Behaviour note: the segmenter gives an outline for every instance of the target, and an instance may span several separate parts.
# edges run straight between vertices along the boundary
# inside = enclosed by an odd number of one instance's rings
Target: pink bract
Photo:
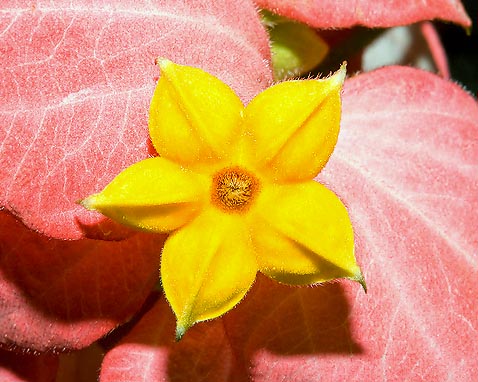
[[[386,27],[410,24],[423,20],[440,19],[457,23],[465,27],[471,27],[471,21],[461,3],[455,0],[428,0],[419,2],[411,0],[359,0],[355,2],[331,0],[254,0],[258,6],[270,10],[283,16],[303,22],[317,28],[345,28],[357,25],[361,25],[369,27]]]
[[[70,1],[58,1],[33,6],[26,1],[4,10],[2,20],[5,30],[0,38],[1,58],[0,77],[4,80],[0,92],[0,204],[16,215],[29,227],[51,237],[66,239],[94,238],[113,239],[124,237],[124,229],[77,205],[76,201],[102,189],[116,174],[129,165],[151,154],[147,128],[149,104],[159,72],[154,63],[155,57],[164,56],[181,64],[196,65],[214,74],[233,87],[245,102],[271,83],[268,42],[255,8],[249,3],[172,0],[158,2],[136,1],[98,2],[78,1],[72,7]]]

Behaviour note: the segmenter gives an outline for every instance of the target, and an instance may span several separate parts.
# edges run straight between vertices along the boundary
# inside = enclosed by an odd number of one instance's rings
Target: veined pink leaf
[[[49,350],[77,349],[86,346],[131,317],[141,306],[159,277],[159,257],[165,236],[139,233],[123,241],[106,241],[86,239],[75,241],[66,241],[50,239],[28,229],[6,212],[0,212],[0,320],[1,344],[42,351]]]
[[[0,116],[0,204],[20,218],[29,227],[56,238],[77,239],[84,237],[115,238],[121,235],[116,225],[108,223],[107,234],[86,228],[97,225],[103,218],[77,205],[76,201],[102,189],[116,174],[129,165],[148,156],[148,108],[159,72],[154,63],[155,57],[164,56],[179,63],[202,67],[232,86],[245,102],[271,82],[271,72],[267,65],[269,59],[268,38],[260,23],[255,7],[247,1],[235,2],[222,2],[175,0],[153,1],[74,1],[55,0],[35,3],[24,1],[2,3],[0,46],[1,59]]]
[[[361,0],[352,2],[333,0],[254,0],[258,6],[272,11],[286,17],[297,20],[318,28],[345,28],[357,25],[361,25],[369,27],[386,27],[410,24],[425,20],[440,19],[460,24],[465,27],[471,27],[471,21],[459,0],[427,0],[418,2],[410,0]]]
[[[222,318],[223,328],[215,321],[198,325],[191,330],[193,344],[172,344],[174,321],[158,312],[167,310],[163,302],[152,310],[124,341],[106,355],[103,365],[101,382],[151,380],[190,381],[210,380],[217,373],[222,381],[236,382],[284,380],[298,382],[339,381],[475,381],[478,377],[477,353],[478,309],[476,305],[478,265],[478,108],[476,101],[458,86],[426,72],[404,67],[389,67],[345,80],[342,127],[337,148],[319,179],[336,191],[348,207],[356,233],[356,254],[364,272],[369,290],[368,295],[350,281],[311,288],[287,287],[261,277],[242,303]]]

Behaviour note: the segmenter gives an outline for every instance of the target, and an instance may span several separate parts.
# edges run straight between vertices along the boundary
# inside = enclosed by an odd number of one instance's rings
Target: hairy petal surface
[[[82,205],[89,209],[96,210],[118,222],[149,231],[156,232],[168,232],[180,227],[189,221],[199,212],[206,200],[210,185],[209,179],[197,175],[162,157],[147,159],[132,165],[120,173],[101,193],[92,195],[81,201]]]
[[[245,133],[249,140],[251,161],[260,169],[264,177],[268,177],[277,182],[287,182],[312,179],[324,166],[332,152],[338,136],[341,110],[340,93],[345,76],[345,64],[340,70],[328,78],[314,80],[282,82],[267,89],[254,98],[244,111],[244,119]]]
[[[161,270],[162,284],[167,298],[177,317],[177,337],[181,337],[187,329],[197,322],[218,317],[231,309],[242,299],[253,283],[257,270],[255,253],[252,247],[249,230],[241,215],[234,214],[228,215],[212,208],[208,208],[192,222],[172,234],[167,240],[164,247],[161,260]]]
[[[361,272],[355,260],[353,230],[346,209],[335,194],[317,182],[310,181],[299,184],[264,188],[259,198],[255,220],[252,225],[254,246],[258,254],[259,269],[263,273],[281,282],[292,284],[309,284],[344,277],[354,279],[363,283]]]
[[[199,69],[188,66],[181,66],[164,59],[160,60],[161,76],[153,96],[150,108],[149,129],[151,138],[156,150],[160,155],[173,161],[189,167],[210,162],[215,163],[226,156],[232,142],[239,132],[241,116],[243,105],[239,98],[229,87],[216,77]]]
[[[189,1],[183,0],[148,1],[119,0],[104,2],[53,0],[33,4],[28,1],[2,2],[2,32],[0,36],[0,100],[0,208],[4,207],[20,218],[28,226],[49,236],[64,239],[77,239],[87,237],[103,238],[101,230],[84,232],[82,225],[94,226],[105,219],[98,214],[86,211],[75,201],[99,191],[124,168],[147,157],[153,152],[148,143],[148,109],[158,75],[154,61],[158,56],[167,57],[176,62],[200,67],[216,76],[232,87],[245,103],[270,83],[272,77],[268,64],[270,57],[267,35],[261,24],[255,7],[249,2],[212,2],[208,0]],[[110,224],[111,237],[123,228]],[[228,52],[220,56],[216,52]]]
[[[366,0],[359,0],[352,3],[344,1],[330,0],[298,0],[294,1],[284,0],[255,0],[256,5],[268,9],[283,16],[298,20],[318,28],[345,28],[357,25],[361,25],[369,27],[388,27],[409,24],[425,20],[440,19],[457,23],[465,27],[471,27],[471,21],[460,1],[454,0],[426,0],[418,2],[410,0],[378,0],[374,1]]]
[[[50,239],[28,229],[9,214],[2,210],[0,214],[0,320],[1,344],[39,351],[73,349],[85,347],[128,319],[140,308],[159,276],[159,254],[164,241],[164,236],[140,233],[120,242],[91,240],[67,241]]]

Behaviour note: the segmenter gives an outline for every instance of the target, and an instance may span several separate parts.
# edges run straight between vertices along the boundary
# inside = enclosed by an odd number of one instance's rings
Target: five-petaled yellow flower
[[[285,82],[274,85],[256,96],[246,107],[229,87],[213,76],[197,68],[178,65],[166,60],[159,60],[161,75],[151,103],[149,126],[152,143],[160,156],[141,161],[125,169],[101,192],[85,199],[80,203],[88,209],[96,210],[119,222],[152,232],[171,232],[163,248],[161,262],[161,277],[165,294],[177,318],[176,337],[180,338],[194,323],[220,316],[235,306],[251,287],[258,271],[280,282],[297,285],[317,283],[339,278],[349,278],[365,285],[361,271],[355,261],[353,231],[347,211],[336,195],[313,179],[323,168],[332,152],[338,137],[341,105],[340,94],[345,75],[345,66],[328,78]]]

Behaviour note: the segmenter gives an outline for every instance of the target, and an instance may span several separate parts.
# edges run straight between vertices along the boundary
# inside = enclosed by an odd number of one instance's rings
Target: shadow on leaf
[[[83,233],[85,238],[97,240],[114,241],[121,241],[127,239],[131,237],[137,233],[137,231],[125,226],[119,224],[115,222],[108,218],[101,219],[101,221],[92,223],[92,224],[82,221],[77,218],[74,220]]]
[[[30,230],[8,213],[0,212],[0,302],[3,318],[0,323],[6,342],[41,350],[46,348],[81,347],[92,342],[129,318],[140,308],[159,276],[159,256],[165,236],[138,233],[124,241],[107,241],[86,239],[75,241],[67,241],[51,239]]]
[[[226,328],[234,337],[234,341],[240,344],[247,356],[260,349],[264,348],[273,353],[290,355],[299,354],[310,354],[341,353],[352,354],[361,352],[361,348],[352,338],[352,334],[348,319],[350,309],[341,283],[331,283],[313,287],[298,287],[279,284],[260,275],[252,291],[230,316],[225,316]]]
[[[39,355],[15,353],[16,352],[0,349],[0,380],[5,381],[26,381],[49,382],[54,380],[58,367],[58,357],[51,354],[45,354]]]
[[[105,356],[100,381],[108,382],[140,375],[147,380],[229,382],[249,382],[253,377],[255,359],[265,352],[281,357],[318,357],[329,354],[359,354],[363,349],[354,341],[348,318],[350,309],[342,286],[338,283],[315,287],[291,287],[278,284],[260,275],[254,287],[239,306],[221,318],[198,324],[189,330],[180,342],[174,342],[175,319],[165,299],[161,298],[124,339]],[[127,367],[130,374],[124,374]],[[146,372],[145,364],[149,365]]]

